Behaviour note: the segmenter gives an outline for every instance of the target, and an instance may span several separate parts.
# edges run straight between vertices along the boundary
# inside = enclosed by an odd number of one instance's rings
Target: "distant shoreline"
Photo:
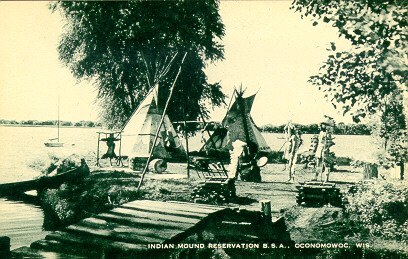
[[[0,124],[0,126],[11,127],[49,127],[56,128],[59,126],[55,125],[34,125],[16,124]],[[97,129],[102,127],[97,127],[79,126],[61,126],[61,125],[58,127],[63,128],[93,128]]]

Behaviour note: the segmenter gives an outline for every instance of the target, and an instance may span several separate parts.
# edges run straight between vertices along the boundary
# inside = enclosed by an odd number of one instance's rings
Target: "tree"
[[[294,0],[292,8],[313,19],[313,25],[317,25],[321,20],[338,29],[339,36],[344,37],[352,43],[352,49],[348,51],[336,51],[336,45],[331,43],[330,54],[327,61],[322,65],[319,74],[311,77],[310,82],[326,92],[326,97],[333,103],[334,107],[343,109],[344,113],[350,113],[356,123],[366,116],[379,116],[381,125],[378,126],[388,133],[382,135],[384,141],[393,141],[388,147],[398,147],[398,151],[387,148],[387,152],[394,157],[395,163],[402,164],[406,161],[407,146],[406,137],[407,132],[408,90],[408,12],[406,0],[394,0],[390,1],[376,0],[353,0],[349,1],[333,0]]]
[[[224,27],[218,13],[219,1],[125,1],[106,2],[102,1],[81,2],[61,1],[49,5],[53,11],[59,10],[66,21],[66,30],[62,37],[58,50],[60,59],[72,72],[78,80],[93,79],[98,89],[98,98],[104,110],[102,116],[110,127],[120,128],[129,117],[150,89],[147,78],[167,62],[166,58],[178,53],[188,52],[169,107],[169,115],[172,120],[183,120],[185,111],[186,119],[194,119],[201,113],[208,115],[208,105],[221,105],[225,97],[218,83],[208,84],[204,69],[207,63],[223,58],[223,47],[219,42],[224,34]],[[159,88],[159,105],[163,105],[183,55],[178,55],[164,81]]]
[[[60,124],[62,126],[72,126],[72,122],[68,121],[61,121]]]

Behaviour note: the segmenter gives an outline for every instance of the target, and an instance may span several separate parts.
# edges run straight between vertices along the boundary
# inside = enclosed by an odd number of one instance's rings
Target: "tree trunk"
[[[368,163],[364,165],[364,170],[363,174],[365,180],[366,179],[378,178],[378,172],[377,165],[375,164]]]
[[[405,82],[405,88],[404,85],[401,85],[402,93],[403,113],[405,117],[406,129],[407,131],[408,123],[408,82]],[[407,159],[406,156],[404,160],[404,158],[401,159],[400,172],[400,179],[402,180],[404,179],[404,175],[406,168]],[[405,59],[406,63],[407,66],[408,64],[408,63],[407,59]]]

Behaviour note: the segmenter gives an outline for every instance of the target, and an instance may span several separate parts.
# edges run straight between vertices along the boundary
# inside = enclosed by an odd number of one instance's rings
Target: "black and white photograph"
[[[241,0],[160,0],[100,1],[0,1],[0,258],[408,258],[408,0]]]

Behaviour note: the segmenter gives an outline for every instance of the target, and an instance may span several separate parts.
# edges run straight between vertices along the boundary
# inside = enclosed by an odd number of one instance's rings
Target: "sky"
[[[352,122],[349,117],[343,117],[325,100],[321,91],[307,82],[309,76],[316,74],[320,66],[327,56],[330,42],[336,42],[338,48],[348,49],[349,45],[346,41],[338,39],[335,29],[325,24],[314,27],[309,20],[302,20],[299,13],[289,10],[291,1],[221,1],[220,14],[226,29],[222,42],[225,47],[225,59],[214,64],[209,64],[206,71],[210,83],[220,82],[225,93],[231,97],[234,87],[244,86],[248,95],[258,92],[251,113],[257,125],[273,124],[280,125],[290,121],[303,124],[316,123],[324,120],[324,115],[332,116],[339,122]],[[30,119],[45,120],[53,120],[57,119],[58,96],[60,100],[60,119],[70,121],[97,120],[99,107],[95,104],[96,88],[89,82],[77,82],[68,69],[59,62],[56,50],[64,23],[59,13],[51,13],[47,6],[48,2],[10,1],[0,1],[0,119],[26,120]],[[220,121],[226,113],[226,107],[215,109],[212,113],[212,120]]]

